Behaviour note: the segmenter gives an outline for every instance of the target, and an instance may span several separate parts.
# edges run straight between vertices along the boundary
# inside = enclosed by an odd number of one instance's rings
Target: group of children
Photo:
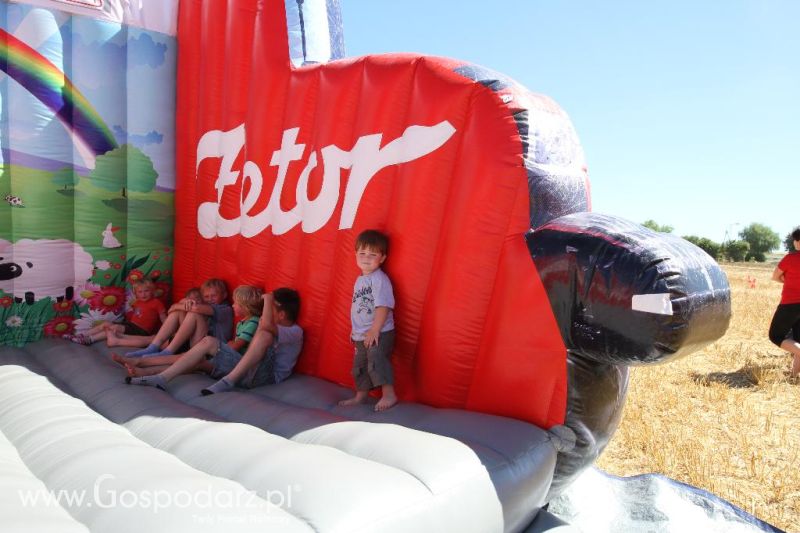
[[[293,289],[283,287],[266,294],[255,286],[241,285],[233,291],[233,307],[227,303],[227,287],[221,279],[209,279],[199,288],[190,289],[182,299],[167,309],[154,296],[154,284],[147,280],[133,282],[135,299],[122,322],[101,324],[80,335],[66,335],[67,339],[85,345],[105,339],[108,345],[141,348],[123,355],[112,353],[112,359],[127,369],[126,383],[166,388],[168,382],[180,374],[200,371],[218,380],[200,392],[205,395],[225,392],[237,386],[245,388],[278,383],[290,376],[302,348],[304,330],[296,323],[300,308],[300,295]],[[363,403],[373,388],[380,387],[383,395],[374,407],[378,412],[397,404],[390,358],[394,344],[394,299],[391,281],[381,268],[388,254],[388,237],[377,230],[365,230],[356,239],[356,262],[362,274],[356,280],[351,306],[351,340],[354,345],[353,375],[356,387],[355,396],[339,403],[346,406]],[[231,340],[234,316],[240,317]]]

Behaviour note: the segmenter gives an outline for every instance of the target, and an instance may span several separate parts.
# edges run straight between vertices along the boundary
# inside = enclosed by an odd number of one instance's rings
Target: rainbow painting
[[[117,143],[111,131],[95,109],[64,73],[45,57],[25,43],[4,30],[0,28],[0,69],[13,79],[54,112],[74,137],[81,141],[93,157],[102,154],[117,147]]]

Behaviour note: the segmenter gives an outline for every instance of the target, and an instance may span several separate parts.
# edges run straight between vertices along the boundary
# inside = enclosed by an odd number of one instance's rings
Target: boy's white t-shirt
[[[395,303],[392,286],[390,279],[380,268],[368,274],[359,276],[355,283],[351,309],[351,321],[352,325],[351,338],[356,341],[364,340],[365,335],[374,322],[375,307],[388,307],[388,315],[380,332],[394,330],[393,310]]]

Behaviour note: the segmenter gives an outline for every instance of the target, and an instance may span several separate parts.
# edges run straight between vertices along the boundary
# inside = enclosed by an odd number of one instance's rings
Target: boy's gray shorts
[[[352,372],[355,382],[356,390],[364,391],[387,384],[393,384],[393,371],[390,359],[393,349],[395,337],[395,330],[380,333],[377,344],[367,348],[362,341],[353,341],[355,346],[354,362]]]
[[[266,384],[275,384],[274,370],[275,348],[272,344],[256,367],[250,369],[237,385],[244,388],[251,388]],[[226,344],[220,344],[219,351],[212,357],[211,362],[213,369],[210,374],[211,378],[220,379],[228,375],[244,356]]]

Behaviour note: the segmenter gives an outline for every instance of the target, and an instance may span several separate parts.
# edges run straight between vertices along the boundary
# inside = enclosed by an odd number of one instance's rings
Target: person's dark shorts
[[[218,351],[211,359],[211,364],[213,365],[213,369],[210,374],[212,378],[221,379],[231,372],[241,359],[243,355],[225,343],[220,343]]]
[[[149,336],[153,334],[149,332],[137,325],[127,321],[122,321],[117,324],[125,326],[124,334],[128,335],[143,336]]]
[[[244,388],[251,388],[267,384],[274,384],[275,380],[274,371],[275,347],[270,345],[265,356],[254,369],[251,369],[237,385]],[[226,344],[221,344],[219,349],[211,360],[213,368],[210,374],[213,379],[220,379],[224,377],[232,371],[242,358],[244,354],[241,354]]]
[[[769,330],[769,339],[778,346],[791,335],[795,341],[800,342],[800,303],[792,304],[780,304],[775,311]]]
[[[395,337],[395,330],[380,333],[377,344],[367,348],[362,341],[354,341],[355,351],[352,372],[355,381],[356,391],[366,391],[384,385],[393,384],[393,371],[390,359],[393,350]]]

